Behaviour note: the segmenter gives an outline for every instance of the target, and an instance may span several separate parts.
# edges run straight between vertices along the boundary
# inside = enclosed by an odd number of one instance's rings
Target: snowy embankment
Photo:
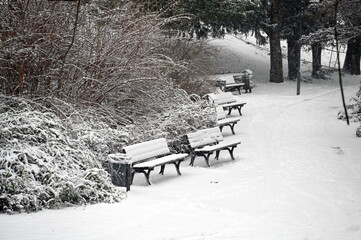
[[[243,108],[243,115],[235,129],[236,135],[232,135],[229,129],[224,129],[224,137],[241,139],[242,143],[235,150],[236,161],[231,161],[227,152],[222,152],[219,161],[210,160],[211,168],[207,168],[203,159],[197,158],[193,167],[188,166],[188,160],[181,165],[182,176],[178,176],[172,166],[167,168],[164,176],[151,175],[153,186],[146,186],[143,176],[137,175],[126,200],[115,204],[100,204],[83,207],[47,210],[29,214],[0,215],[0,239],[11,240],[72,239],[124,239],[128,240],[137,239],[217,240],[221,239],[274,240],[311,240],[315,239],[334,240],[361,240],[361,139],[355,137],[355,130],[358,124],[353,123],[349,126],[335,117],[342,107],[337,80],[318,80],[311,84],[302,83],[301,96],[296,96],[296,82],[287,82],[280,84],[267,83],[268,69],[268,56],[259,57],[263,52],[235,39],[225,39],[223,43],[232,43],[228,48],[241,49],[246,53],[249,65],[241,68],[251,68],[254,72],[254,80],[257,86],[251,94],[243,94],[239,97],[248,104]],[[346,77],[345,84],[346,99],[352,97],[358,89],[359,78]]]

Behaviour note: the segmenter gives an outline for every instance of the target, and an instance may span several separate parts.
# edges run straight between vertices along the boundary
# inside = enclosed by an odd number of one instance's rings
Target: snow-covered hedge
[[[43,208],[56,208],[73,205],[102,202],[116,202],[122,200],[125,196],[123,189],[115,187],[105,169],[108,154],[120,152],[123,146],[162,137],[166,137],[173,152],[181,152],[188,151],[188,145],[184,135],[198,129],[214,126],[216,121],[213,107],[195,95],[190,98],[183,90],[174,90],[173,99],[165,99],[163,110],[157,113],[149,112],[143,116],[129,117],[137,120],[131,125],[119,127],[109,114],[108,118],[95,108],[83,106],[79,107],[54,99],[48,104],[44,101],[35,102],[21,98],[17,98],[0,95],[0,211],[9,213],[37,211]]]
[[[359,122],[361,122],[361,85],[360,88],[358,92],[357,91],[356,96],[350,99],[350,104],[347,105],[347,108],[350,121]],[[344,112],[339,112],[338,115],[338,119],[345,120],[346,116]],[[357,128],[356,132],[356,136],[358,137],[361,137],[361,125]]]
[[[104,125],[98,124],[99,129],[91,130],[92,126],[87,123],[75,125],[60,119],[57,115],[49,111],[45,111],[35,104],[29,104],[24,100],[2,97],[0,96],[0,193],[0,211],[9,213],[27,211],[35,211],[45,208],[57,208],[70,205],[103,202],[114,202],[119,201],[125,197],[124,191],[112,185],[109,175],[102,167],[98,157],[102,155],[96,152],[106,154],[108,148],[106,139],[111,131],[115,131]]]
[[[216,122],[216,117],[214,108],[204,101],[195,95],[196,101],[173,106],[171,109],[156,115],[139,118],[137,122],[130,127],[130,143],[136,143],[158,138],[165,137],[173,152],[188,152],[189,150],[187,139],[185,137],[186,134],[203,128],[214,127]]]

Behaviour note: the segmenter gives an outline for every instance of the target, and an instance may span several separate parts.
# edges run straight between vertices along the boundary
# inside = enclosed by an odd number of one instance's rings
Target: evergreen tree
[[[344,23],[344,31],[347,39],[347,50],[344,64],[343,69],[344,72],[357,75],[360,75],[360,69],[361,47],[361,0],[350,0],[348,1],[340,1],[340,14]]]
[[[288,78],[291,80],[295,80],[300,77],[300,66],[301,50],[301,46],[300,39],[303,32],[303,14],[304,8],[308,1],[302,1],[282,0],[282,28],[281,32],[282,38],[286,39],[288,47]]]
[[[268,41],[264,34],[265,32],[270,42],[270,82],[283,82],[283,76],[282,53],[280,42],[281,39],[282,5],[283,0],[164,0],[159,4],[152,8],[146,7],[152,5],[153,0],[144,1],[134,0],[142,4],[143,7],[149,11],[159,10],[163,17],[182,16],[186,17],[176,21],[170,21],[167,26],[175,32],[184,36],[190,37],[205,38],[209,36],[220,37],[227,33],[253,33],[259,44],[264,44]]]

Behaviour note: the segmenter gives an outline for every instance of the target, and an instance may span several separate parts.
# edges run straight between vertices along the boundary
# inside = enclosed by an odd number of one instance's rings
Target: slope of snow
[[[296,96],[296,83],[288,81],[281,84],[267,83],[269,67],[267,54],[249,44],[233,39],[216,43],[225,45],[235,56],[229,57],[245,63],[240,69],[249,68],[254,71],[254,80],[257,86],[251,94],[235,95],[248,104],[242,109],[243,116],[235,129],[236,135],[232,135],[228,128],[224,128],[224,137],[239,139],[243,142],[235,150],[236,160],[232,161],[227,152],[222,152],[218,161],[211,159],[211,168],[207,168],[204,160],[200,158],[195,159],[195,167],[188,166],[189,161],[184,162],[181,167],[182,176],[177,176],[174,166],[166,166],[165,176],[158,176],[157,169],[151,174],[152,185],[147,187],[143,175],[137,175],[126,200],[116,204],[103,204],[54,210],[44,210],[37,213],[10,215],[0,215],[0,239],[13,240],[39,240],[44,239],[74,240],[131,239],[142,240],[202,240],[236,239],[259,240],[357,240],[361,238],[361,139],[355,137],[355,130],[358,125],[353,123],[348,127],[345,122],[336,119],[337,114],[342,108],[341,98],[337,80],[318,80],[311,84],[302,83],[301,95]],[[358,89],[360,78],[346,76],[345,83],[346,100],[352,97]]]

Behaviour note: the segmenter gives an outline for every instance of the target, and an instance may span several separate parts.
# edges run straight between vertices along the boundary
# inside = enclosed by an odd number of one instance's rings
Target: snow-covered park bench
[[[232,132],[232,134],[235,134],[234,129],[235,123],[236,125],[239,120],[240,122],[240,118],[238,117],[231,117],[227,118],[226,114],[223,108],[224,107],[218,106],[216,108],[217,119],[217,123],[216,124],[220,129],[221,133],[224,126],[229,126]]]
[[[230,140],[224,141],[221,131],[218,127],[213,127],[215,128],[210,128],[201,130],[191,133],[187,134],[187,136],[191,150],[191,158],[190,165],[193,166],[195,158],[198,156],[204,157],[206,164],[210,167],[209,161],[209,157],[215,152],[216,153],[215,160],[219,158],[220,151],[224,150],[228,150],[228,151],[233,161],[234,159],[233,152],[237,145],[241,143],[239,140]]]
[[[232,93],[228,92],[224,93],[221,93],[217,94],[211,93],[206,95],[205,98],[207,99],[215,105],[216,106],[220,106],[224,108],[222,109],[228,110],[228,115],[230,115],[232,110],[235,109],[237,109],[239,113],[239,115],[242,115],[241,108],[247,103],[243,102],[242,102],[234,97]]]
[[[151,171],[156,167],[160,166],[161,168],[159,173],[163,175],[164,173],[165,165],[169,164],[173,164],[175,167],[178,175],[181,175],[180,170],[180,163],[189,155],[184,153],[174,154],[171,153],[165,138],[157,139],[132,145],[123,148],[123,153],[131,156],[130,160],[132,164],[132,180],[134,177],[135,173],[143,173],[149,185],[151,185],[149,178]]]
[[[233,78],[236,83],[242,83],[244,84],[243,88],[247,94],[248,91],[249,92],[251,93],[253,88],[255,87],[255,85],[251,80],[253,76],[253,72],[251,70],[247,69],[243,71],[241,75],[234,75]]]
[[[235,80],[234,79],[224,80],[226,79],[221,79],[216,81],[217,82],[217,86],[224,92],[233,91],[237,90],[240,95],[241,93],[241,88],[242,90],[245,84],[246,83],[240,82],[235,82]]]

